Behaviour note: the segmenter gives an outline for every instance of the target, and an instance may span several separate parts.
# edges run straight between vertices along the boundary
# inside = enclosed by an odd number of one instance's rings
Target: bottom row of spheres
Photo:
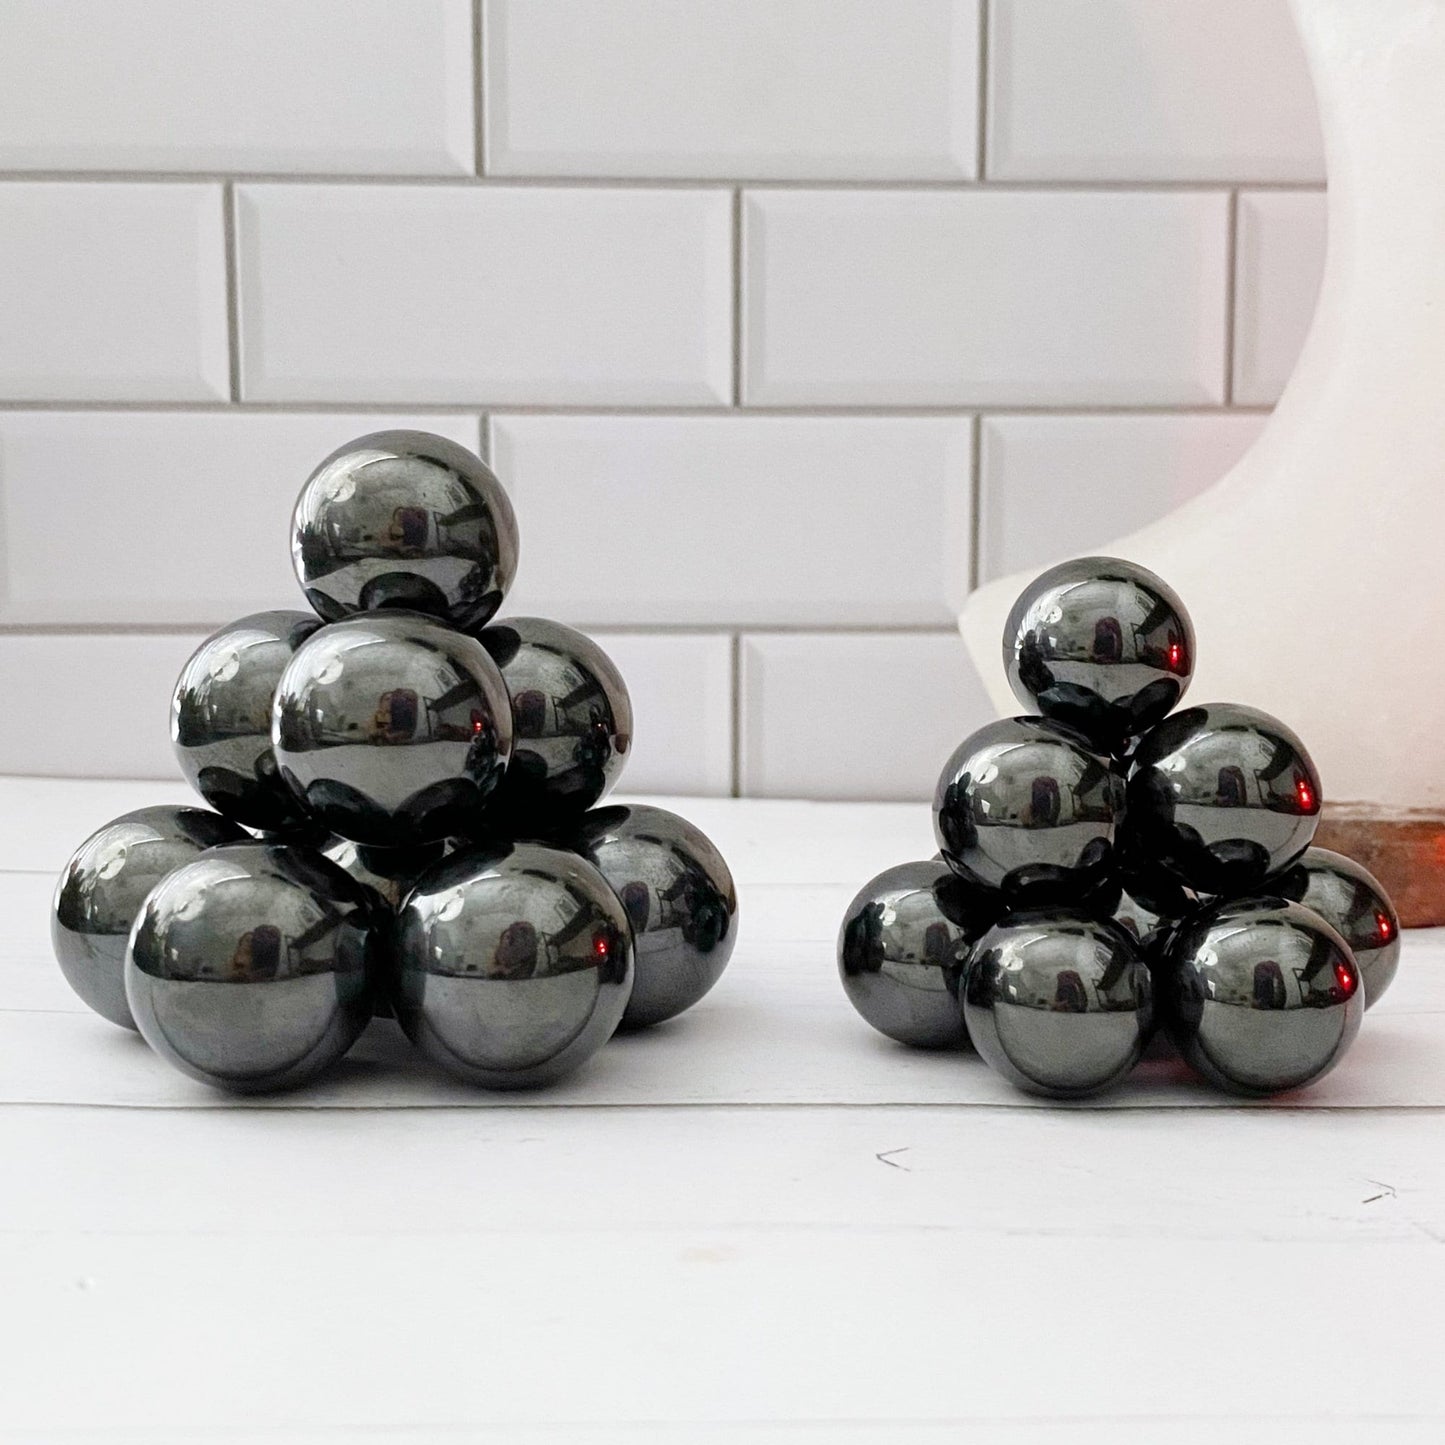
[[[1377,881],[1356,862],[1327,850],[1311,847],[1291,868],[1270,881],[1270,894],[1216,902],[1169,923],[1115,888],[1112,907],[1002,911],[995,898],[960,879],[941,858],[898,865],[875,877],[852,901],[840,932],[838,962],[844,988],[859,1013],[880,1032],[912,1047],[943,1048],[971,1042],[984,1061],[1021,1090],[1058,1098],[1088,1097],[1120,1081],[1135,1066],[1154,1033],[1163,1029],[1186,1062],[1207,1081],[1230,1092],[1260,1097],[1307,1085],[1330,1071],[1353,1042],[1368,1004],[1378,999],[1394,977],[1399,955],[1399,921]]]
[[[137,1029],[159,1055],[206,1084],[241,1092],[281,1091],[307,1083],[344,1054],[375,1014],[392,1012],[418,1048],[453,1075],[487,1089],[534,1087],[557,1080],[592,1056],[617,1030],[659,1023],[691,1006],[718,981],[735,943],[736,892],[725,862],[707,838],[686,820],[658,808],[609,806],[586,813],[564,845],[555,841],[480,842],[397,855],[335,839],[319,848],[292,841],[253,838],[219,815],[197,808],[151,807],[115,820],[83,843],[61,876],[52,917],[53,942],[64,973],[81,998],[110,1021]]]

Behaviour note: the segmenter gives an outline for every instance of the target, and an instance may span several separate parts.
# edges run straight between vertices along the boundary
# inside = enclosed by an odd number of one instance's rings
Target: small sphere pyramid
[[[292,519],[292,562],[310,611],[273,610],[240,618],[209,637],[185,664],[172,695],[171,734],[181,768],[207,807],[150,807],[115,819],[82,843],[55,890],[51,935],[62,971],[85,1002],[112,1023],[137,1029],[158,1054],[197,1080],[239,1093],[303,1086],[343,1055],[375,1014],[393,1015],[419,1050],[448,1073],[489,1090],[547,1085],[584,1063],[619,1029],[663,1023],[697,1002],[721,976],[736,940],[736,889],[721,853],[688,821],[656,806],[602,806],[632,751],[633,713],[624,678],[596,642],[559,621],[497,616],[517,572],[520,539],[510,499],[488,465],[455,442],[423,432],[386,431],[356,439],[323,460],[303,486]]]
[[[1180,600],[1160,578],[1128,562],[1091,556],[1042,573],[1014,604],[1003,636],[1003,661],[1013,692],[1031,714],[990,723],[967,738],[946,762],[933,799],[937,857],[892,868],[866,884],[850,905],[839,935],[838,962],[844,989],[862,1017],[891,1039],[920,1048],[972,1043],[985,1062],[1022,1090],[1055,1098],[1085,1098],[1123,1079],[1160,1028],[1197,1075],[1221,1089],[1258,1098],[1309,1085],[1336,1065],[1397,970],[1399,916],[1376,879],[1356,862],[1311,845],[1322,805],[1322,782],[1302,742],[1286,725],[1255,708],[1227,703],[1178,708],[1194,669],[1195,632]]]

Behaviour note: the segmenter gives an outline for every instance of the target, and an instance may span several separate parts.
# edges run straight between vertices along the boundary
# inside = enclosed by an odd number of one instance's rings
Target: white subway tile
[[[1323,175],[1322,148],[1313,91],[1286,0],[994,0],[991,12],[987,175],[998,179],[1220,180],[1317,179]]]
[[[1313,316],[1325,262],[1327,201],[1323,194],[1306,192],[1241,192],[1238,202],[1237,267],[1234,369],[1234,399],[1241,403],[1273,403],[1280,395],[1296,361]]]
[[[0,60],[0,168],[58,170],[263,171],[472,173],[474,163],[470,0],[248,0],[244,3],[202,4],[180,0],[6,0]]]
[[[1202,491],[1242,456],[1268,419],[1260,414],[1220,414],[1214,415],[994,416],[981,420],[980,571],[983,581],[1012,571],[1098,550],[1112,539],[1151,522]]]
[[[488,6],[485,38],[487,170],[493,174],[678,177],[950,179],[974,176],[976,166],[979,0],[724,0],[688,5],[660,0],[495,0]]]
[[[246,185],[238,189],[243,395],[248,399],[557,404],[724,404],[731,393],[731,197],[723,190],[486,187]]]
[[[758,405],[1047,403],[1089,405],[1211,402],[1223,399],[1227,201],[1222,193],[814,191],[748,193],[744,213],[744,399]]]
[[[818,798],[930,799],[939,773],[957,743],[995,715],[958,634],[879,633],[751,634],[743,636],[741,651],[741,778],[743,795]]]
[[[220,186],[151,184],[78,184],[24,182],[0,185],[0,397],[19,400],[188,400],[225,398],[229,391],[222,201]]]
[[[513,494],[524,538],[516,610],[541,610],[601,623],[873,624],[944,621],[967,583],[970,526],[970,426],[965,418],[492,416],[491,461]]]
[[[626,681],[633,708],[635,749],[618,784],[618,792],[723,796],[730,792],[732,779],[732,638],[724,633],[624,633],[597,631],[592,634],[617,665]]]
[[[171,693],[180,670],[205,633],[182,634],[0,634],[0,677],[6,678],[9,723],[0,733],[0,772],[62,776],[180,778],[170,742],[169,711]]]
[[[246,612],[274,606],[305,607],[290,563],[289,520],[297,493],[312,468],[332,450],[357,435],[399,424],[439,432],[475,449],[480,439],[477,418],[462,416],[305,415],[223,412],[0,412],[0,620],[7,624],[166,623],[218,624]]]

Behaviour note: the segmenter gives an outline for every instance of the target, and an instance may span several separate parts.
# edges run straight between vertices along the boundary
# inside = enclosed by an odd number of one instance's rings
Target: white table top
[[[176,1441],[505,1439],[579,1442],[669,1439],[983,1441],[1439,1441],[1445,1424],[1445,932],[1408,935],[1400,975],[1342,1066],[1315,1088],[1266,1105],[1242,1104],[1205,1090],[1168,1059],[1148,1060],[1122,1090],[1085,1104],[1052,1107],[1011,1091],[972,1056],[910,1053],[873,1033],[849,1007],[837,983],[833,939],[847,900],[877,870],[934,849],[926,806],[663,799],[708,830],[732,865],[741,895],[739,946],[718,988],[680,1021],[614,1042],[582,1072],[545,1094],[486,1096],[449,1082],[416,1060],[393,1024],[377,1023],[326,1082],[275,1101],[238,1103],[189,1082],[75,1000],[49,955],[47,911],[55,872],[86,833],[120,811],[186,796],[168,785],[0,778],[0,1364],[0,1439]]]

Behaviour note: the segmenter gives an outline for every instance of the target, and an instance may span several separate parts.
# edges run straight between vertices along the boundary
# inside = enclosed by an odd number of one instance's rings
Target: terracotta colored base
[[[1325,804],[1314,843],[1356,860],[1377,877],[1396,906],[1403,927],[1445,926],[1445,815],[1404,810],[1389,811],[1366,804]]]

